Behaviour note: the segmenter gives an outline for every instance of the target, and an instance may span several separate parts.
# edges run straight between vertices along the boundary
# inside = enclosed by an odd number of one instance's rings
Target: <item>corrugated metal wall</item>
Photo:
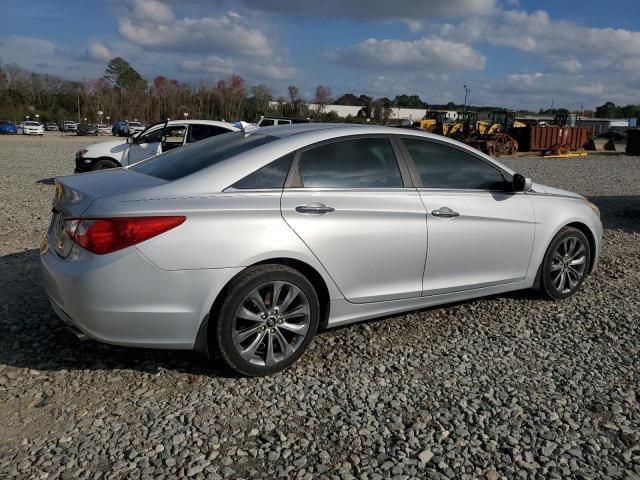
[[[575,150],[581,149],[587,141],[589,129],[584,127],[539,126],[529,126],[527,127],[509,129],[508,134],[518,141],[518,151],[547,150],[555,145],[568,145],[570,149]]]

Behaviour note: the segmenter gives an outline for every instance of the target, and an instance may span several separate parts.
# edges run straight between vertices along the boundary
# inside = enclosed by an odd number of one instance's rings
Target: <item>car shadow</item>
[[[39,252],[34,249],[0,257],[0,269],[3,273],[0,283],[0,340],[0,365],[48,371],[69,370],[98,370],[129,369],[153,374],[165,370],[199,375],[237,378],[235,373],[224,367],[221,363],[190,351],[140,349],[107,345],[93,341],[80,341],[68,330],[51,309],[41,279]]]

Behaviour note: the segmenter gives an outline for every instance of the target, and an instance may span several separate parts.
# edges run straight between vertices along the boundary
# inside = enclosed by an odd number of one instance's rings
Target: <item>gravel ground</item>
[[[269,378],[239,379],[192,353],[127,349],[77,341],[51,313],[40,284],[37,247],[47,225],[52,194],[51,177],[73,171],[73,153],[88,141],[81,138],[50,136],[43,138],[0,138],[0,197],[2,230],[0,234],[0,463],[0,478],[337,478],[455,478],[459,479],[640,478],[640,158],[613,156],[552,160],[533,158],[510,159],[504,162],[542,183],[581,192],[601,206],[606,229],[604,254],[596,274],[588,279],[579,295],[555,304],[528,292],[500,296],[378,320],[321,333],[303,358],[285,373]]]

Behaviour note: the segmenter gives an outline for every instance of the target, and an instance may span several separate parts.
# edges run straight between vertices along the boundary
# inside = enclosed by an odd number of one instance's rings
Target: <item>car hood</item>
[[[532,191],[539,193],[544,193],[549,195],[560,196],[579,199],[584,199],[585,197],[577,193],[557,188],[539,184],[534,183],[532,187]]]
[[[84,148],[87,151],[84,156],[90,158],[110,157],[122,163],[122,161],[129,149],[129,144],[123,140],[114,140],[112,141],[102,142],[90,145]]]

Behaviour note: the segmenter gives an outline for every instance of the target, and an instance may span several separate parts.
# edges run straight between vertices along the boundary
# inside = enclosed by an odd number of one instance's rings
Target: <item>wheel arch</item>
[[[101,156],[96,158],[96,162],[97,162],[101,160],[106,160],[114,162],[117,166],[118,167],[122,167],[122,165],[119,161],[112,157],[106,156]]]
[[[584,223],[575,221],[563,226],[562,228],[569,227],[575,228],[583,233],[586,237],[589,243],[590,252],[591,252],[590,258],[590,262],[588,268],[589,275],[593,270],[596,260],[596,243],[595,236],[591,229]]]
[[[327,328],[330,311],[330,305],[331,299],[328,286],[325,280],[318,270],[306,262],[301,260],[288,257],[275,257],[262,260],[247,266],[227,281],[214,300],[209,312],[203,319],[199,328],[194,346],[194,350],[208,356],[212,353],[210,345],[213,345],[210,331],[214,332],[216,328],[208,328],[214,325],[217,320],[221,306],[227,294],[229,285],[240,276],[244,274],[247,269],[259,265],[281,265],[290,267],[298,271],[306,277],[312,284],[317,293],[320,306],[320,313],[319,330]]]

